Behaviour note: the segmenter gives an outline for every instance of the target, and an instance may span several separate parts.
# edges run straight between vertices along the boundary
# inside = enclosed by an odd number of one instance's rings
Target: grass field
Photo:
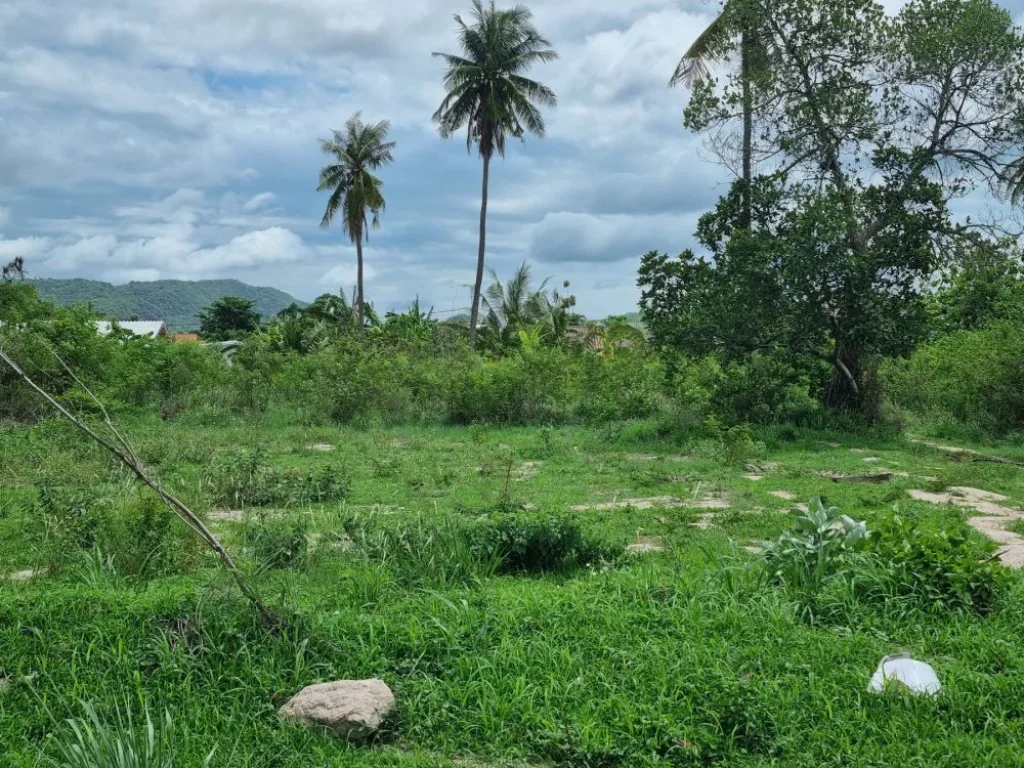
[[[809,613],[769,577],[760,550],[790,526],[790,506],[817,496],[871,527],[897,510],[925,531],[962,527],[969,510],[912,499],[908,492],[967,486],[1005,495],[1005,507],[1024,508],[1024,475],[1016,465],[965,460],[899,437],[808,432],[787,428],[759,431],[737,445],[664,437],[648,422],[581,428],[329,429],[268,423],[197,426],[154,420],[127,424],[140,455],[160,478],[208,516],[213,527],[252,570],[260,591],[288,620],[285,632],[266,634],[210,556],[180,549],[163,573],[131,578],[96,544],[77,553],[37,519],[36,488],[90,489],[114,510],[139,509],[133,484],[106,457],[59,423],[0,429],[0,574],[0,714],[0,765],[34,767],[89,702],[106,723],[125,711],[171,721],[161,732],[183,766],[199,765],[212,748],[214,766],[644,766],[648,765],[797,766],[1024,766],[1024,589],[1018,572],[992,611],[936,610],[901,599],[864,601],[840,580]],[[331,679],[380,677],[395,690],[399,712],[372,746],[351,746],[278,721],[276,708],[305,685]],[[575,520],[598,556],[554,572],[522,574],[470,554],[463,530],[507,513]],[[345,498],[318,503],[286,494],[249,506],[227,503],[224,479],[247,471],[239,451],[258,452],[267,469],[349,490]],[[936,667],[944,689],[936,698],[867,694],[867,681],[881,657],[905,649]],[[822,471],[852,476],[893,472],[889,482],[833,482]],[[976,560],[995,550],[994,544],[973,531],[967,544]],[[1021,447],[1001,446],[984,451],[1024,459]],[[148,533],[127,523],[126,541]]]

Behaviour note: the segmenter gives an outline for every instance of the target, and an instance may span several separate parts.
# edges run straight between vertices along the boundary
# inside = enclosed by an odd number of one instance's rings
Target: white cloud
[[[613,262],[638,259],[643,253],[654,249],[667,250],[678,249],[681,242],[689,239],[686,233],[693,232],[696,217],[666,215],[650,216],[596,215],[584,213],[560,212],[547,215],[532,229],[529,252],[531,259],[551,263],[574,262]]]
[[[262,192],[249,199],[243,206],[243,210],[247,212],[255,211],[268,206],[276,202],[278,198],[273,192]]]
[[[354,285],[357,278],[357,266],[354,262],[350,264],[347,263],[333,267],[323,274],[319,281],[320,284],[334,288]],[[377,275],[377,271],[372,265],[364,263],[364,282],[368,282],[374,279]]]
[[[10,209],[4,206],[0,206],[0,228],[4,227],[8,223],[10,219]]]
[[[19,257],[28,259],[44,252],[50,243],[50,239],[45,237],[24,237],[9,239],[0,239],[0,261],[4,262]]]
[[[102,0],[6,0],[0,7],[0,175],[16,193],[17,220],[0,215],[0,254],[18,250],[38,263],[32,274],[75,275],[113,280],[227,276],[281,287],[303,298],[354,279],[354,248],[318,228],[324,197],[315,193],[320,139],[358,109],[369,119],[389,118],[397,144],[395,168],[382,172],[389,206],[383,228],[367,253],[370,296],[382,307],[404,307],[415,294],[446,309],[463,303],[475,269],[480,163],[466,153],[461,136],[442,143],[429,119],[442,96],[442,66],[429,52],[457,50],[452,14],[468,12],[468,0],[406,0],[399,2],[315,0]],[[552,40],[562,58],[530,73],[557,90],[560,106],[547,114],[548,137],[510,144],[508,159],[493,167],[488,263],[505,274],[526,256],[572,280],[583,312],[627,311],[635,301],[635,257],[651,247],[679,251],[690,242],[696,213],[711,207],[727,174],[698,158],[699,141],[680,127],[687,91],[666,89],[666,82],[682,51],[719,9],[707,0],[528,0],[539,29]]]

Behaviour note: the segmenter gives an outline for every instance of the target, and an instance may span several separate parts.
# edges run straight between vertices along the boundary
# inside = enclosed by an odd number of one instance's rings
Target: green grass
[[[911,501],[907,489],[967,485],[1006,494],[1010,505],[1024,505],[1024,475],[1010,465],[964,462],[904,439],[797,431],[784,441],[777,429],[755,434],[759,482],[710,441],[667,442],[646,421],[591,428],[490,428],[381,429],[303,428],[274,419],[203,426],[141,419],[127,425],[140,454],[163,480],[206,514],[212,510],[211,465],[227,452],[261,447],[278,470],[342,467],[351,485],[345,500],[247,510],[244,522],[215,521],[216,530],[241,558],[270,602],[289,617],[287,632],[267,635],[208,556],[145,580],[73,565],[29,581],[0,581],[0,710],[1,764],[27,768],[74,736],[64,720],[83,717],[85,702],[112,728],[126,709],[167,728],[180,766],[199,765],[214,747],[216,766],[491,766],[820,765],[1024,766],[1020,682],[1024,677],[1024,587],[1015,573],[1009,597],[993,615],[896,610],[846,599],[826,622],[810,623],[791,605],[791,596],[766,581],[746,545],[777,538],[788,524],[787,503],[769,491],[788,491],[804,502],[814,496],[867,523],[894,510],[934,530],[964,520],[961,510]],[[97,489],[127,511],[133,491],[106,457],[57,424],[0,429],[0,573],[47,567],[47,549],[31,516],[36,487],[55,485]],[[548,574],[502,575],[456,543],[489,509],[516,505],[573,518],[590,538],[622,547],[645,535],[665,541],[666,552],[594,562]],[[275,710],[302,686],[329,679],[381,677],[394,689],[400,710],[375,745],[354,747],[280,722]],[[936,700],[866,694],[867,681],[882,655],[905,649],[936,667],[945,690]],[[317,543],[281,568],[262,567],[253,543],[267,521],[294,522]],[[727,495],[731,509],[714,511],[707,530],[693,526],[703,512],[684,508],[569,510],[574,505],[665,496],[688,498]],[[369,552],[343,534],[357,524],[388,535],[433,533],[435,539],[414,538],[406,555],[382,545]],[[882,485],[834,483],[815,471],[869,474],[881,467],[910,475]],[[978,537],[979,553],[992,548]]]

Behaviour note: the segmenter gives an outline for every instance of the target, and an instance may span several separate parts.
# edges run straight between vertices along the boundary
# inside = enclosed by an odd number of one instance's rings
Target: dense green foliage
[[[101,316],[117,319],[164,320],[172,330],[183,332],[199,329],[199,315],[201,310],[223,296],[237,296],[253,301],[255,312],[268,319],[296,301],[290,295],[274,288],[249,286],[236,280],[210,280],[188,281],[164,280],[148,282],[132,282],[117,286],[98,281],[81,279],[41,279],[32,281],[41,297],[64,306],[89,305]]]
[[[259,328],[261,318],[254,308],[254,301],[234,296],[225,296],[215,301],[200,312],[199,334],[204,340],[215,341],[234,340],[248,336]]]
[[[928,334],[928,282],[977,238],[953,220],[948,203],[981,183],[997,189],[1007,180],[1024,140],[1019,116],[1024,106],[1024,40],[1007,12],[988,0],[912,0],[893,16],[871,0],[771,0],[736,0],[743,19],[741,45],[754,32],[763,59],[754,78],[746,65],[721,79],[705,76],[697,81],[684,118],[689,128],[718,135],[757,113],[759,152],[772,159],[750,185],[744,178],[700,221],[697,237],[707,256],[684,252],[677,261],[651,252],[641,267],[642,311],[657,345],[699,355],[712,352],[727,359],[768,352],[823,359],[835,368],[826,402],[854,408],[872,418],[878,413],[877,368],[880,357],[909,354]],[[731,142],[719,141],[728,162]],[[728,53],[728,35],[717,43]]]
[[[38,539],[39,488],[61,486],[64,500],[80,494],[89,518],[120,518],[130,530],[144,528],[147,511],[103,455],[57,423],[0,427],[0,573],[36,569],[36,578],[0,583],[1,741],[6,765],[29,768],[79,742],[66,717],[94,730],[97,740],[145,753],[147,711],[154,724],[154,748],[173,754],[177,765],[214,765],[228,768],[323,766],[439,766],[540,764],[602,766],[714,765],[747,768],[770,762],[808,768],[852,760],[873,764],[1014,766],[1022,733],[1017,680],[1024,669],[1020,576],[1006,574],[988,611],[976,612],[959,597],[983,596],[988,544],[978,535],[943,544],[942,533],[962,531],[963,511],[916,501],[905,495],[925,473],[1007,494],[1009,507],[1024,504],[1018,468],[994,464],[965,464],[934,451],[876,437],[775,428],[750,432],[767,468],[760,482],[697,433],[660,437],[657,420],[562,428],[492,426],[373,429],[298,426],[284,415],[222,418],[217,426],[145,415],[121,422],[144,461],[172,487],[184,490],[289,624],[285,632],[266,633],[207,556],[135,576],[125,571],[128,541],[105,533],[66,554]],[[799,591],[765,578],[765,559],[743,548],[781,537],[794,520],[771,493],[782,488],[805,500],[819,495],[867,527],[869,538],[854,554],[879,558],[877,570],[847,560],[849,580],[830,577],[817,593],[813,615],[800,610]],[[279,721],[276,709],[301,687],[324,680],[377,677],[393,687],[400,707],[376,745],[357,747]],[[341,465],[351,484],[344,502],[251,508],[229,517],[214,512],[209,482],[217,459],[242,447],[263,447],[263,465],[301,478]],[[936,700],[864,693],[866,681],[882,656],[904,648],[936,668],[944,689]],[[863,471],[862,455],[848,449],[862,449],[911,475],[883,486],[833,483],[814,470]],[[630,498],[695,499],[710,489],[728,499],[731,508],[705,511],[663,501],[646,510]],[[623,556],[622,549],[640,538],[660,541],[666,551]],[[916,532],[892,527],[894,504]],[[570,509],[619,499],[615,508]],[[911,578],[888,579],[889,569],[907,569]]]

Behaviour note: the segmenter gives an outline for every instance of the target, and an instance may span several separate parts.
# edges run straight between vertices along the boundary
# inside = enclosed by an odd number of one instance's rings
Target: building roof
[[[154,337],[164,336],[167,332],[166,324],[162,321],[117,321],[117,325],[122,329],[131,333],[137,336],[145,336],[150,335]],[[113,323],[108,321],[97,321],[96,324],[98,332],[102,335],[109,335],[112,330]]]

